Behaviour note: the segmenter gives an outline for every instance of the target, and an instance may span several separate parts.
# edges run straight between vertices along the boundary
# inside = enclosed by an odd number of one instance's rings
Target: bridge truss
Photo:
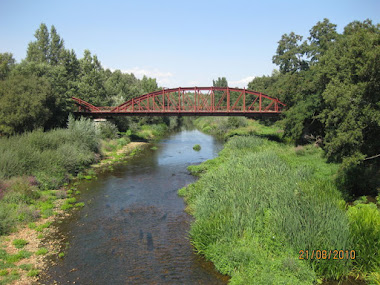
[[[261,93],[245,89],[222,87],[178,87],[180,88],[164,89],[139,96],[131,99],[118,106],[112,107],[97,107],[81,99],[72,97],[78,107],[76,114],[100,118],[114,116],[244,116],[248,117],[275,116],[280,114],[286,105],[277,99]]]

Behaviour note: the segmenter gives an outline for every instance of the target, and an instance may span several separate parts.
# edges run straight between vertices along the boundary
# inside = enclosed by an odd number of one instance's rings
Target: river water
[[[192,164],[197,164],[215,157],[222,147],[222,143],[212,137],[195,130],[189,131],[185,130],[170,136],[156,144],[157,150],[146,149],[140,154],[131,159],[125,164],[117,166],[113,170],[99,174],[98,179],[81,183],[78,189],[82,192],[80,199],[86,202],[85,207],[58,225],[58,235],[63,238],[63,243],[67,245],[64,258],[55,260],[40,280],[40,284],[196,284],[227,284],[226,278],[215,271],[213,265],[196,255],[187,235],[192,218],[184,212],[185,205],[183,199],[177,195],[177,190],[195,181],[186,168]],[[198,153],[191,148],[196,144],[200,144],[202,148]]]

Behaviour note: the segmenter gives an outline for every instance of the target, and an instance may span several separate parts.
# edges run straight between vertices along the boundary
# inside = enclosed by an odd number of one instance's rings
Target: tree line
[[[292,32],[281,37],[273,61],[279,68],[269,76],[256,77],[249,84],[247,88],[276,96],[287,105],[287,109],[282,120],[285,134],[298,144],[303,144],[313,140],[320,142],[329,161],[343,163],[339,179],[350,192],[359,195],[375,193],[380,184],[380,156],[380,24],[374,25],[371,20],[355,21],[348,24],[342,33],[338,33],[335,24],[331,23],[328,19],[324,19],[311,28],[309,37],[303,41],[303,37]]]
[[[27,48],[27,57],[17,64],[11,53],[0,53],[0,135],[10,135],[33,130],[37,128],[49,129],[66,126],[68,115],[74,107],[70,97],[78,97],[96,105],[118,105],[133,97],[159,89],[156,80],[145,76],[140,81],[132,74],[123,73],[119,70],[112,71],[103,68],[97,56],[92,54],[89,50],[85,50],[82,58],[78,59],[74,51],[65,48],[64,41],[57,32],[55,27],[51,26],[50,31],[43,22],[35,33],[35,41],[30,42]]]

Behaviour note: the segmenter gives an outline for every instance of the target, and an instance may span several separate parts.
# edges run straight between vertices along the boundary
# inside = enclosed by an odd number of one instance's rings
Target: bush
[[[101,122],[97,123],[98,132],[101,138],[104,139],[114,139],[118,138],[118,129],[115,124],[112,123],[108,121],[104,122]]]
[[[4,202],[5,201],[0,201],[0,235],[3,235],[9,233],[16,223],[17,219],[17,217],[16,210],[14,206]]]
[[[238,117],[232,116],[234,117],[228,117],[227,124],[228,128],[233,128],[244,127],[248,125],[247,119],[244,117]]]
[[[46,132],[39,130],[8,138],[0,138],[0,145],[0,179],[8,179],[15,176],[29,175],[36,176],[38,181],[43,189],[50,188],[56,188],[66,181],[67,174],[74,174],[84,167],[91,164],[95,161],[95,153],[100,153],[100,140],[93,122],[87,119],[83,119],[76,121],[70,116],[68,125],[68,129],[57,129]]]

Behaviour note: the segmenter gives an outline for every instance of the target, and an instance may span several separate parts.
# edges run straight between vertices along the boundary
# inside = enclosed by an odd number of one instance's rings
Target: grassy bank
[[[355,277],[360,276],[374,282],[379,282],[380,252],[380,214],[375,204],[364,204],[360,201],[351,206],[347,205],[340,190],[336,187],[335,178],[339,165],[326,163],[322,150],[312,145],[296,148],[288,144],[275,142],[282,140],[281,133],[278,128],[262,126],[252,120],[221,118],[200,118],[195,121],[196,126],[207,133],[223,135],[228,140],[218,157],[197,166],[190,166],[188,170],[201,177],[198,181],[179,191],[180,195],[184,196],[188,205],[188,210],[195,218],[190,231],[191,240],[198,252],[213,262],[220,272],[231,276],[231,284],[313,284],[324,279],[343,279],[350,275]],[[333,260],[333,257],[322,259],[310,258],[299,259],[301,250],[312,252],[318,250],[356,250],[355,259],[347,258]]]
[[[84,207],[84,203],[77,201],[80,194],[76,187],[82,179],[88,180],[96,177],[96,168],[104,166],[112,167],[114,163],[122,161],[128,156],[132,156],[136,154],[144,143],[140,142],[131,142],[132,139],[150,141],[166,134],[169,128],[164,124],[157,124],[137,126],[134,131],[119,133],[113,124],[107,123],[96,127],[91,121],[82,119],[78,121],[70,119],[67,129],[58,129],[46,132],[40,130],[13,137],[0,139],[0,284],[10,284],[15,281],[25,284],[35,281],[41,268],[43,255],[52,254],[63,258],[64,252],[52,245],[44,245],[41,241],[44,237],[52,233],[51,223],[58,218],[65,218],[67,210]]]

